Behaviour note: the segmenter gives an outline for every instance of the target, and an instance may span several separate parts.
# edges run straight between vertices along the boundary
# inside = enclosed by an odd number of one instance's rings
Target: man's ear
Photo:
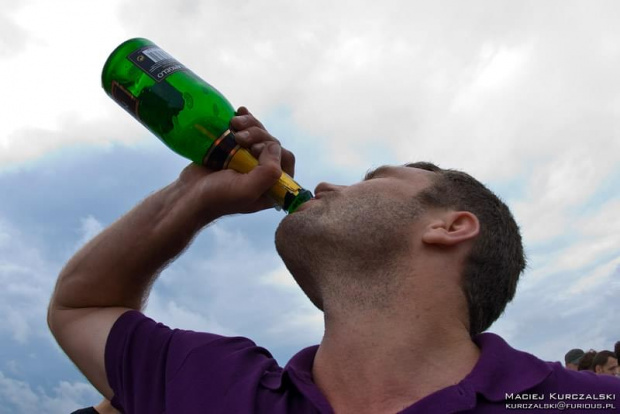
[[[424,233],[422,239],[424,243],[448,246],[452,246],[462,242],[470,240],[474,238],[479,234],[480,228],[480,224],[478,218],[470,212],[464,211],[448,211],[442,216],[437,218],[429,224]]]

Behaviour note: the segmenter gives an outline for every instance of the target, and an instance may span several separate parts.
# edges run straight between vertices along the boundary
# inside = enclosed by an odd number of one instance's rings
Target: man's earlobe
[[[478,219],[473,213],[465,211],[451,211],[446,213],[443,217],[438,219],[429,225],[423,235],[422,241],[428,244],[434,244],[450,246],[475,238],[479,234],[480,228],[480,224]]]

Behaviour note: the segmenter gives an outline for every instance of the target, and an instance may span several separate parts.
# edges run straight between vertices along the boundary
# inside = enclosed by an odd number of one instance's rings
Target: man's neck
[[[465,325],[456,318],[450,318],[443,307],[433,305],[423,305],[411,308],[384,308],[380,310],[326,314],[326,331],[314,361],[313,372],[314,380],[338,414],[397,412],[434,392],[457,383],[470,373],[479,357],[479,350],[472,341]]]

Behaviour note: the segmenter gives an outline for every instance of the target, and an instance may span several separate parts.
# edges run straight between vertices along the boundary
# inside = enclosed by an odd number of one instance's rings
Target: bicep
[[[120,316],[131,309],[125,308],[85,308],[83,309],[71,309],[55,310],[50,316],[50,327],[58,343],[73,362],[100,393],[110,400],[114,396],[108,381],[105,365],[105,350],[108,337],[113,326]]]

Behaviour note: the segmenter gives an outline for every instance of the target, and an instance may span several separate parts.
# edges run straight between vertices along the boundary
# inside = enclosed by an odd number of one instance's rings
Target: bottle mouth
[[[294,213],[302,204],[312,199],[314,195],[310,191],[305,189],[301,189],[295,197],[292,193],[287,193],[285,197],[283,208],[290,214]]]

